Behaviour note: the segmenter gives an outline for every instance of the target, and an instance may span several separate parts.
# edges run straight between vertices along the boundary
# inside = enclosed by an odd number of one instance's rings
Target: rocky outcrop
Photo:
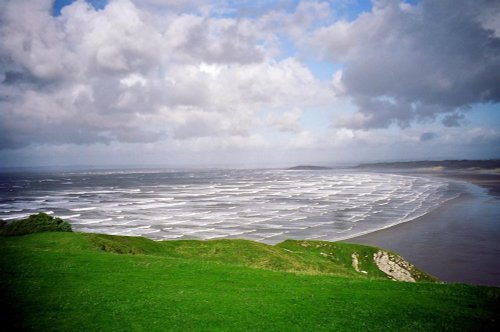
[[[374,261],[378,268],[392,279],[397,281],[414,282],[416,281],[412,274],[412,271],[415,267],[400,257],[389,253],[385,251],[380,250],[373,254]]]

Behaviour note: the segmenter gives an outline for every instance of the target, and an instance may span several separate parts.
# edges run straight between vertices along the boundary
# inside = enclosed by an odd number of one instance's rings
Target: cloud
[[[295,106],[327,105],[334,97],[327,85],[321,84],[303,64],[293,58],[274,59],[276,40],[261,19],[219,17],[196,11],[185,12],[179,9],[197,5],[197,1],[149,1],[111,0],[103,9],[98,10],[81,0],[63,8],[59,17],[51,16],[52,1],[11,1],[3,1],[0,16],[0,63],[2,67],[0,79],[0,149],[18,148],[32,144],[82,144],[124,142],[153,142],[165,140],[189,140],[199,138],[247,137],[253,134],[262,110],[282,112]]]
[[[315,156],[323,160],[351,155],[359,157],[411,153],[430,143],[446,146],[448,150],[463,143],[482,151],[478,141],[493,150],[499,136],[495,124],[473,127],[465,113],[474,109],[476,103],[499,103],[500,5],[493,1],[434,1],[422,0],[416,6],[393,0],[375,1],[372,12],[348,13],[349,1],[244,1],[110,0],[98,10],[83,0],[78,0],[62,8],[60,15],[52,16],[52,0],[0,0],[0,158],[30,158],[30,152],[42,158],[52,150],[55,160],[61,160],[65,154],[74,161],[80,153],[94,156],[93,162],[109,157],[111,161],[126,160],[131,149],[155,162],[181,155],[195,163],[201,153],[217,161],[236,152],[250,160],[285,157],[295,160]],[[315,77],[331,72],[335,71],[329,82]],[[338,18],[344,11],[351,21]],[[328,121],[333,118],[336,126],[329,126]]]
[[[460,121],[464,119],[464,114],[457,112],[455,112],[451,114],[448,114],[443,118],[442,123],[447,127],[459,127],[460,125]]]
[[[135,6],[149,10],[156,10],[175,11],[179,12],[188,11],[192,11],[198,9],[202,9],[207,6],[207,2],[202,0],[132,0]]]
[[[301,118],[302,114],[302,110],[298,108],[294,108],[293,110],[279,114],[272,113],[268,116],[267,120],[270,126],[275,128],[280,131],[285,132],[295,133],[299,133],[302,131]]]
[[[445,0],[441,1],[423,0],[414,6],[395,0],[379,0],[373,2],[373,11],[361,14],[352,22],[342,20],[317,30],[309,40],[309,44],[317,48],[323,58],[344,65],[340,73],[341,92],[351,98],[357,106],[360,116],[352,121],[338,124],[355,128],[381,128],[396,123],[405,128],[415,120],[432,119],[439,113],[453,113],[445,125],[456,125],[455,119],[475,103],[500,103],[500,42],[497,20],[500,16],[500,2],[485,0]],[[335,85],[339,87],[339,76]]]
[[[420,135],[420,141],[424,142],[425,141],[429,141],[435,139],[437,137],[436,133],[430,132],[425,132]]]

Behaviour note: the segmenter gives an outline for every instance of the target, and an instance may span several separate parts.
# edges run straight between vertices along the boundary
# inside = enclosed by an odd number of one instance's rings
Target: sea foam
[[[275,243],[287,238],[337,240],[358,234],[383,228],[415,218],[432,210],[457,194],[450,192],[446,180],[411,176],[327,170],[323,171],[290,171],[270,170],[218,171],[132,173],[119,172],[102,174],[76,173],[38,178],[20,174],[15,177],[2,180],[0,188],[16,188],[14,193],[3,189],[0,204],[0,219],[11,220],[24,217],[38,211],[52,211],[54,215],[69,219],[76,231],[129,235],[142,235],[155,239],[198,238],[203,239],[240,237],[271,243]]]

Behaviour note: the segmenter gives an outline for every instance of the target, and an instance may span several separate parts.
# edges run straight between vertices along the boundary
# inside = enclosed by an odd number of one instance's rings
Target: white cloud
[[[281,113],[275,114],[277,113],[270,114],[267,119],[270,126],[275,128],[280,131],[294,133],[299,133],[302,131],[301,118],[302,114],[302,110],[298,108],[294,108],[293,110],[287,112]]]
[[[464,109],[477,102],[498,103],[499,42],[497,20],[500,6],[487,1],[436,2],[425,0],[414,6],[395,1],[374,1],[374,10],[350,21],[336,20],[335,5],[322,1],[240,2],[236,5],[229,1],[111,0],[105,8],[97,11],[85,1],[79,0],[63,8],[60,16],[50,16],[52,0],[0,0],[0,154],[16,156],[17,151],[31,151],[41,157],[52,148],[56,159],[66,154],[77,160],[77,152],[92,154],[95,147],[94,159],[107,158],[122,160],[128,155],[127,148],[146,154],[153,160],[166,156],[215,152],[230,155],[239,151],[248,158],[278,158],[280,150],[297,159],[308,156],[304,151],[322,149],[317,155],[326,160],[326,151],[367,151],[374,154],[383,147],[389,152],[399,144],[413,147],[409,151],[432,144],[459,145],[461,141],[472,146],[475,139],[489,146],[498,142],[498,131],[466,128],[462,138],[453,126],[466,124]],[[320,81],[314,74],[328,66],[328,61],[336,71],[329,82]],[[423,120],[431,122],[435,119],[442,120],[446,128],[413,128]],[[306,61],[312,54],[321,54],[322,61]],[[335,120],[335,127],[328,127],[328,117]]]
[[[200,137],[249,137],[260,122],[258,118],[262,110],[273,110],[277,112],[295,107],[328,104],[334,97],[328,86],[319,82],[306,67],[293,57],[278,61],[273,59],[274,37],[261,29],[262,24],[259,20],[211,17],[196,12],[178,14],[168,9],[179,4],[174,1],[150,1],[140,6],[130,0],[112,0],[103,10],[97,10],[81,0],[63,8],[59,17],[49,16],[51,2],[33,1],[7,1],[1,17],[0,34],[5,37],[0,42],[0,59],[5,63],[4,84],[0,85],[0,102],[2,106],[0,144],[2,148],[13,148],[36,143],[84,143],[120,141],[125,142],[149,142],[168,139],[185,140]],[[164,7],[164,11],[153,11],[151,5]],[[293,123],[294,118],[285,113],[284,118]]]

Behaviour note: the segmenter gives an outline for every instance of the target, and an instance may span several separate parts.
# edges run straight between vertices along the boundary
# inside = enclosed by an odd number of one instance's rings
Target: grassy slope
[[[192,240],[156,242],[142,237],[124,237],[94,234],[82,234],[82,236],[89,240],[93,249],[98,248],[104,251],[119,253],[140,254],[207,261],[279,271],[294,272],[305,274],[331,274],[350,277],[375,278],[387,279],[387,276],[376,267],[372,258],[378,248],[363,245],[344,243],[334,243],[323,241],[286,241],[276,246],[272,246],[248,240],[223,240],[201,241]],[[352,268],[352,252],[358,253],[359,259],[359,268],[368,272],[366,275],[358,273]],[[433,278],[416,269],[414,276],[419,280],[435,281]]]
[[[406,283],[384,280],[385,276],[374,267],[368,258],[378,249],[356,245],[306,241],[287,241],[275,247],[243,240],[153,242],[143,238],[120,237],[75,233],[41,233],[31,235],[0,239],[1,286],[7,311],[3,317],[8,323],[36,330],[104,330],[108,331],[141,330],[161,331],[170,330],[276,330],[280,331],[329,330],[423,330],[462,330],[498,328],[500,290],[493,288],[458,285],[444,285],[430,282]],[[367,276],[352,271],[350,256],[354,250],[360,256],[360,267],[368,272]]]

